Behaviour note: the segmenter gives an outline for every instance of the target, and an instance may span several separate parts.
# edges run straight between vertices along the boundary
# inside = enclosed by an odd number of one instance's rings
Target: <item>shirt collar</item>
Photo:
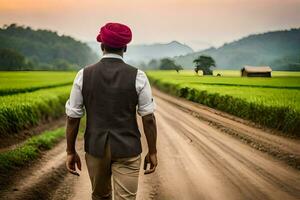
[[[107,53],[109,54],[104,54],[101,59],[106,58],[115,58],[123,60],[123,57],[117,54],[111,53]]]

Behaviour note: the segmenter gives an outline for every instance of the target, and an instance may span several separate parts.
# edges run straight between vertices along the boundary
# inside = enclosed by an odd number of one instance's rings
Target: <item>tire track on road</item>
[[[217,165],[223,166],[217,170],[220,171],[228,170],[223,174],[230,173],[228,177],[232,182],[239,186],[244,185],[238,188],[245,194],[250,194],[250,196],[243,196],[247,199],[258,199],[257,196],[260,199],[276,198],[295,199],[299,196],[299,172],[286,168],[278,163],[257,151],[254,151],[244,144],[235,145],[239,142],[226,135],[219,133],[215,136],[213,134],[219,131],[215,129],[213,133],[209,133],[212,129],[198,119],[195,119],[177,108],[167,103],[160,99],[157,99],[158,106],[157,111],[159,115],[166,119],[165,123],[169,123],[173,127],[178,130],[177,133],[184,135],[197,144],[196,147],[201,149],[207,160],[212,160],[216,167]],[[256,164],[245,156],[249,154],[263,161]],[[230,148],[231,145],[240,149]],[[262,167],[258,164],[264,164]],[[276,189],[278,191],[272,194]],[[241,150],[242,154],[237,151]],[[266,169],[271,170],[269,173]],[[227,140],[220,141],[225,138]],[[221,136],[219,139],[216,137]]]

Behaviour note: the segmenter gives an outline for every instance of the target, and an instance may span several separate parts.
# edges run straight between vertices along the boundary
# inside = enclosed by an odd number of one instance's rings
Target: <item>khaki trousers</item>
[[[88,171],[90,178],[92,186],[92,200],[112,200],[112,188],[111,179],[113,183],[114,200],[132,200],[136,199],[137,190],[138,186],[138,180],[140,168],[141,160],[141,154],[135,157],[127,158],[121,158],[115,159],[111,157],[110,148],[107,141],[105,149],[105,154],[103,158],[98,158],[91,155],[87,153],[85,155]]]

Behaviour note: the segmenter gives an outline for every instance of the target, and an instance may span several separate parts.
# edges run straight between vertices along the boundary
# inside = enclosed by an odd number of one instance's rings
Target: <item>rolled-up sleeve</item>
[[[156,107],[152,94],[151,87],[148,79],[146,75],[143,71],[139,70],[138,69],[136,80],[136,88],[138,96],[138,107],[137,111],[140,116],[144,116],[150,114],[154,112]]]
[[[83,103],[82,89],[83,73],[83,69],[81,69],[77,74],[74,80],[72,88],[69,99],[67,101],[65,107],[67,116],[74,118],[80,118],[84,116],[85,112],[84,106]]]

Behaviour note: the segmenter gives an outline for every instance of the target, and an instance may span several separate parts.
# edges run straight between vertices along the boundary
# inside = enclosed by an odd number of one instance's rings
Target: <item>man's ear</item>
[[[128,51],[127,50],[127,44],[124,48],[124,52]]]

